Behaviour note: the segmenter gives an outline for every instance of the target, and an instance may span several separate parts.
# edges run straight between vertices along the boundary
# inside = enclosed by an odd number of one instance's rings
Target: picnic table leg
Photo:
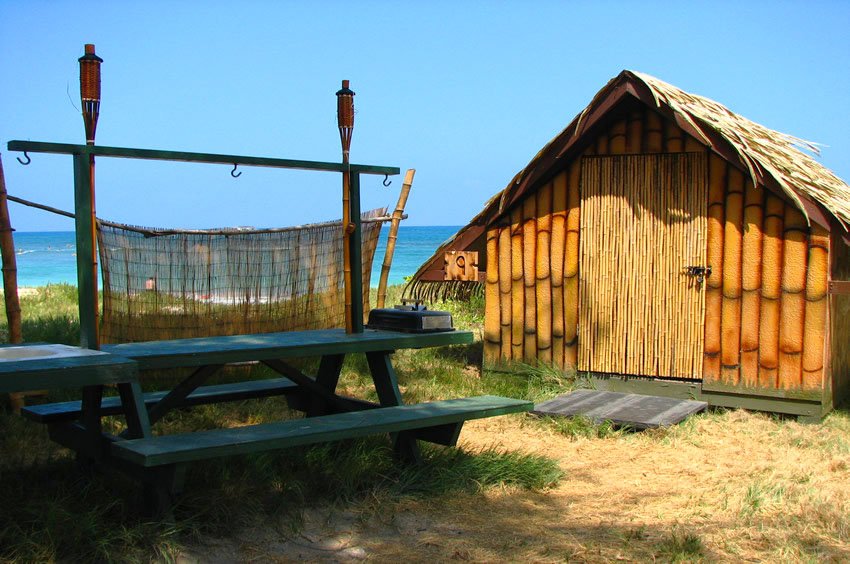
[[[393,351],[380,351],[378,352],[367,352],[366,355],[371,374],[381,406],[386,407],[403,405],[403,400],[398,385],[397,376],[391,363],[390,356]],[[416,439],[410,432],[402,432],[391,434],[394,450],[397,456],[404,461],[417,463],[422,461],[420,449]]]
[[[145,406],[140,385],[137,381],[133,382],[117,384],[126,419],[127,427],[126,435],[130,438],[148,438],[151,436],[150,423],[148,412]]]
[[[143,511],[146,516],[157,519],[168,519],[173,518],[173,509],[175,497],[182,492],[185,480],[187,464],[173,464],[161,467],[148,469],[143,484]]]
[[[98,447],[102,436],[101,409],[103,390],[103,385],[85,386],[82,392],[82,400],[80,422],[85,431],[86,440],[91,448],[86,449],[90,454],[78,451],[76,457],[77,463],[83,470],[89,470],[100,459]]]
[[[334,394],[338,383],[345,356],[342,354],[328,355],[322,357],[315,380],[317,385],[323,387],[330,395]],[[326,414],[330,412],[328,402],[319,395],[312,395],[309,406],[306,411],[306,416],[311,417]]]

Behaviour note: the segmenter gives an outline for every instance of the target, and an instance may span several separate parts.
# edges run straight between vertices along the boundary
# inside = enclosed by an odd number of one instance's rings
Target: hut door
[[[701,378],[703,357],[704,286],[686,267],[705,266],[706,246],[707,183],[706,160],[704,153],[677,153],[587,157],[582,160],[581,185],[579,348],[578,367],[581,371],[695,379]]]

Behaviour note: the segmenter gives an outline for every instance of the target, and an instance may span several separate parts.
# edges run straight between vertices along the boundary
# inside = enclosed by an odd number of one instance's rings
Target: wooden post
[[[355,172],[350,174],[350,215],[353,228],[348,243],[349,247],[350,267],[352,271],[350,292],[351,298],[351,333],[363,333],[364,329],[363,283],[362,252],[361,241],[362,237],[360,199],[360,174]]]
[[[392,215],[386,249],[379,282],[376,308],[383,308],[385,304],[388,276],[390,271],[397,238],[398,229],[412,184],[415,173],[415,169],[408,169],[406,174],[395,210]]]
[[[0,157],[0,253],[2,253],[2,268],[4,295],[4,300],[10,344],[19,344],[23,342],[21,326],[21,311],[18,294],[16,258],[14,247],[13,233],[7,203],[7,193],[2,161]],[[12,393],[9,398],[13,410],[17,413],[23,406],[24,393]]]
[[[75,221],[77,266],[80,326],[80,343],[83,348],[98,349],[97,326],[97,294],[95,244],[91,234],[95,228],[93,216],[94,208],[91,191],[90,168],[89,155],[74,155]]]

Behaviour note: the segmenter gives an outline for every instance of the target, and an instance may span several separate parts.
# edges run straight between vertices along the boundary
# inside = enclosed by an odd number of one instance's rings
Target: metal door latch
[[[712,270],[712,266],[687,266],[686,269],[687,274],[691,276],[696,278],[698,284],[702,284],[705,278],[711,275]]]

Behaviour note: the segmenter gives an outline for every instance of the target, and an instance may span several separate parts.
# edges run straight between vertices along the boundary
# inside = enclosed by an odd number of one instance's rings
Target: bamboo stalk
[[[389,272],[391,268],[397,237],[399,227],[415,174],[415,169],[408,169],[401,189],[396,207],[392,215],[385,254],[379,281],[376,308],[383,308],[385,303]]]
[[[664,141],[664,132],[662,119],[660,115],[654,111],[650,110],[646,112],[646,151],[652,153],[659,153],[663,151]]]
[[[548,366],[552,366],[552,291],[551,268],[551,254],[550,243],[551,239],[553,184],[549,182],[537,190],[536,261],[536,283],[535,287],[536,301],[536,312],[537,360]]]
[[[495,306],[500,305],[498,248],[499,228],[492,228],[487,231],[486,239],[487,265],[485,283],[485,307],[484,334],[484,361],[486,365],[493,366],[498,362],[500,354],[501,322],[499,309]]]
[[[807,253],[807,227],[805,218],[800,211],[789,205],[785,205],[782,273],[782,291],[780,305],[779,360],[779,386],[783,389],[794,389],[802,386],[802,358],[805,303],[806,263]]]
[[[609,150],[609,140],[610,132],[607,134],[599,135],[596,141],[595,145],[594,150],[589,151],[585,154],[591,155],[591,154],[604,155],[608,154]]]
[[[729,165],[727,173],[726,216],[724,232],[722,326],[721,343],[721,378],[724,383],[736,385],[740,378],[741,296],[741,275],[743,204],[744,177],[740,171]]]
[[[683,133],[684,139],[684,152],[701,152],[705,150],[705,146],[701,144],[698,140],[691,136]]]
[[[565,367],[573,351],[577,360],[577,369],[583,371],[595,371],[592,355],[594,350],[593,335],[595,322],[593,316],[593,294],[591,287],[591,281],[596,275],[594,264],[590,254],[590,248],[594,233],[593,223],[590,219],[594,208],[594,191],[596,184],[591,160],[582,160],[581,165],[582,190],[581,197],[581,215],[575,214],[572,206],[568,199],[567,232],[567,246],[565,250],[564,287],[565,319]],[[580,234],[578,252],[581,258],[581,270],[577,273],[579,280],[578,288],[570,288],[571,275],[571,250],[569,235],[576,219],[580,219]],[[570,191],[568,198],[572,196],[573,176],[579,177],[574,171],[579,165],[573,162],[570,169],[568,186]],[[577,314],[575,318],[577,324],[570,324],[570,315],[574,310]],[[571,327],[575,327],[578,334],[571,339]],[[580,352],[572,346],[577,339]]]
[[[776,388],[778,384],[781,283],[782,277],[782,262],[785,204],[781,199],[768,193],[766,200],[763,235],[761,300],[759,327],[759,386],[765,388]]]
[[[669,153],[673,153],[682,152],[684,147],[684,142],[683,138],[685,134],[672,120],[665,120],[665,150]]]
[[[815,390],[824,388],[824,353],[827,334],[828,289],[829,267],[829,232],[821,226],[813,223],[809,240],[808,263],[806,285],[805,323],[802,364],[803,376],[803,389]]]
[[[641,153],[643,145],[643,133],[644,129],[643,125],[644,113],[636,110],[630,114],[627,126],[626,147],[625,152],[630,154]]]
[[[523,359],[527,362],[534,362],[537,350],[536,319],[536,253],[537,249],[536,230],[536,197],[532,194],[525,198],[522,207],[523,229],[522,237],[523,251],[523,260],[522,264],[524,289],[524,328]]]
[[[511,303],[512,289],[512,266],[511,255],[512,249],[511,226],[500,227],[498,247],[499,273],[499,288],[500,332],[500,360],[508,360],[512,359],[511,346],[512,307]]]
[[[608,150],[607,154],[614,155],[625,154],[627,146],[626,140],[627,136],[627,121],[624,119],[616,122],[612,125],[608,142]]]
[[[552,360],[554,365],[564,369],[564,263],[566,240],[566,221],[568,194],[567,179],[567,172],[565,169],[553,179],[553,208],[551,234],[550,278],[552,289]]]
[[[10,344],[23,344],[21,316],[21,310],[18,293],[16,257],[14,246],[13,231],[7,205],[7,192],[2,161],[2,155],[0,155],[0,252],[2,252],[2,268],[4,295],[4,300]],[[24,404],[25,393],[11,393],[9,396],[12,409],[15,413],[19,413]]]
[[[511,278],[512,282],[511,293],[511,359],[520,362],[523,358],[524,332],[524,300],[525,294],[523,280],[523,239],[522,234],[523,224],[521,207],[517,206],[511,213]]]
[[[745,190],[744,227],[742,257],[742,291],[741,358],[741,382],[748,387],[756,386],[758,382],[758,359],[761,279],[763,206],[764,190],[757,187],[748,178]]]

